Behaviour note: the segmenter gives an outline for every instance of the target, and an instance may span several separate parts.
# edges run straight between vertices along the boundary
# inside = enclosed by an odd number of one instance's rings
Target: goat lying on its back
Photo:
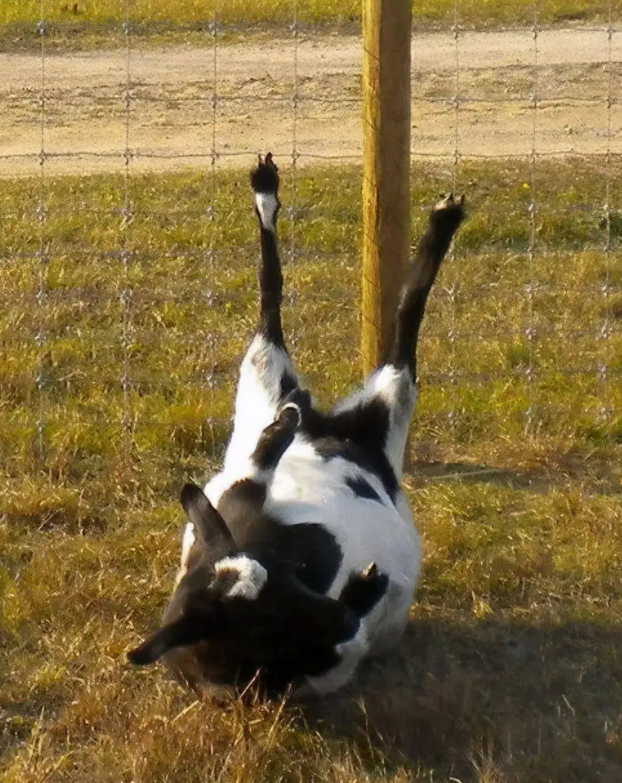
[[[385,363],[367,379],[365,386],[325,414],[315,409],[308,393],[301,389],[284,341],[280,311],[283,283],[277,245],[278,173],[270,153],[251,174],[261,242],[261,262],[259,266],[260,311],[257,331],[242,364],[236,400],[233,432],[222,471],[202,490],[191,484],[183,488],[181,502],[188,515],[176,588],[159,632],[128,655],[134,664],[151,664],[162,656],[175,672],[195,687],[202,681],[244,685],[257,675],[269,692],[279,692],[292,685],[301,691],[328,693],[348,682],[363,657],[394,644],[403,631],[419,574],[420,548],[409,507],[400,486],[403,455],[416,396],[416,347],[427,298],[453,236],[463,218],[462,202],[446,196],[434,209],[405,284],[396,317],[394,342]]]

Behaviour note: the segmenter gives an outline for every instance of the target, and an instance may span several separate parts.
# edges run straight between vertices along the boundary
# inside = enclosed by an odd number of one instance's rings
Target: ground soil
[[[130,165],[134,171],[168,171],[184,167],[247,166],[258,151],[271,149],[284,163],[296,152],[300,166],[323,160],[360,160],[362,143],[360,93],[362,49],[358,36],[329,36],[299,40],[296,70],[294,42],[290,39],[223,45],[216,49],[179,46],[165,49],[131,48],[129,60],[123,50],[48,55],[43,70],[40,57],[29,54],[0,54],[0,176],[31,175],[39,170],[39,154],[43,145],[49,174],[123,171],[126,147],[131,151]],[[537,69],[533,33],[526,31],[461,34],[457,45],[450,33],[421,34],[413,38],[413,108],[412,153],[453,157],[457,146],[461,156],[530,155],[534,146],[539,153],[550,155],[622,152],[622,115],[616,102],[622,89],[622,36],[614,35],[610,46],[606,31],[542,31],[537,40]],[[45,117],[42,123],[41,99],[44,79]]]

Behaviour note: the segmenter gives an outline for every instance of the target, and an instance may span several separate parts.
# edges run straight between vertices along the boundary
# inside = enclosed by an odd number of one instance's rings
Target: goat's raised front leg
[[[238,540],[247,540],[262,512],[269,488],[280,460],[293,441],[301,420],[301,411],[295,403],[287,403],[281,410],[275,421],[266,427],[260,435],[256,446],[249,459],[238,462],[233,474],[225,472],[226,479],[225,483],[230,484],[218,499],[218,508]]]
[[[235,406],[234,431],[227,452],[225,468],[249,458],[253,453],[263,430],[273,422],[286,396],[298,387],[297,377],[285,345],[281,322],[281,308],[283,280],[279,256],[276,225],[280,203],[278,198],[279,176],[271,154],[268,154],[251,173],[251,183],[254,194],[254,203],[260,231],[261,257],[258,269],[259,299],[259,317],[257,330],[241,367]]]
[[[450,193],[440,201],[431,212],[427,228],[421,239],[402,291],[397,311],[394,338],[387,357],[379,369],[370,375],[363,388],[343,401],[334,411],[335,421],[344,432],[358,441],[367,451],[382,447],[397,479],[401,478],[405,445],[416,400],[416,355],[419,333],[429,294],[454,235],[464,217],[463,197],[456,201]]]

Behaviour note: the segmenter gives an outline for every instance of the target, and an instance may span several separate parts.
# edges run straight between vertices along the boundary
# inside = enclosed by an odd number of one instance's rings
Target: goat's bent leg
[[[272,155],[268,154],[251,173],[251,183],[254,194],[255,210],[260,228],[261,259],[258,269],[259,299],[259,317],[257,330],[241,367],[235,406],[234,431],[227,453],[226,464],[249,458],[254,450],[262,431],[274,421],[284,398],[298,386],[296,375],[285,345],[281,324],[282,276],[278,247],[276,224],[280,203],[278,199],[279,178],[277,168],[272,159]]]
[[[431,212],[427,228],[419,243],[417,251],[403,287],[397,311],[394,338],[387,357],[381,367],[368,378],[363,389],[344,401],[336,410],[337,416],[341,413],[351,417],[357,409],[363,418],[367,418],[371,410],[377,423],[381,416],[386,422],[383,448],[398,480],[402,474],[402,464],[409,427],[416,401],[416,355],[419,333],[429,295],[442,261],[448,250],[455,232],[464,218],[463,198],[456,202],[452,193],[440,200]]]

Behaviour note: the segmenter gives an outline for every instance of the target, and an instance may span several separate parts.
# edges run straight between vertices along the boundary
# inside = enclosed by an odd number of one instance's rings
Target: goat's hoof
[[[453,233],[458,227],[465,217],[465,208],[464,210],[465,198],[463,194],[456,199],[451,191],[450,193],[443,195],[434,207],[431,213],[430,224],[437,230]]]
[[[344,587],[339,600],[360,617],[367,615],[385,595],[389,585],[389,577],[379,570],[376,563],[372,562],[361,572],[352,575]]]
[[[258,165],[250,172],[251,185],[254,192],[268,194],[277,194],[279,183],[278,168],[274,162],[272,152],[268,152],[264,160],[260,154],[258,157]]]
[[[377,577],[379,572],[377,566],[375,562],[372,562],[362,571],[361,576],[364,580],[372,579]]]
[[[312,406],[311,396],[308,390],[304,390],[299,388],[295,388],[284,398],[281,410],[291,403],[295,404],[299,411],[302,417],[306,414]]]
[[[440,194],[439,200],[434,207],[433,211],[438,212],[448,210],[462,209],[464,207],[465,199],[465,195],[463,194],[456,200],[452,191],[447,194]]]
[[[299,427],[302,419],[302,413],[299,405],[294,402],[287,402],[281,409],[278,416],[278,421],[288,423],[291,429],[295,430]]]

